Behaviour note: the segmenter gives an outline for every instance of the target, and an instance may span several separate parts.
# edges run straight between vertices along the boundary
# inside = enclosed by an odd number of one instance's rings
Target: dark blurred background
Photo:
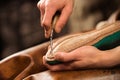
[[[44,32],[43,28],[40,27],[40,13],[37,7],[37,4],[38,0],[0,0],[0,52],[0,57],[1,59],[16,52],[20,51],[25,49],[39,44],[49,40],[44,38]],[[65,32],[63,31],[64,32],[59,35],[61,35]],[[57,36],[56,34],[55,38]]]
[[[42,43],[47,41],[50,39],[45,39],[44,36],[44,32],[43,28],[40,27],[40,13],[36,5],[37,5],[38,0],[0,0],[0,59],[4,58],[14,53],[28,48]],[[55,38],[63,35],[72,33],[77,32],[87,31],[93,29],[98,22],[102,20],[106,20],[111,14],[119,8],[120,4],[120,0],[76,0],[74,9],[72,14],[66,26],[60,34],[54,35]]]

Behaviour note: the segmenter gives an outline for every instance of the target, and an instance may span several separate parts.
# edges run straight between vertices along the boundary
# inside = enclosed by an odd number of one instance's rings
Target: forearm
[[[104,51],[103,52],[103,53],[101,61],[101,65],[105,66],[106,67],[113,67],[119,65],[120,65],[120,46],[119,46],[115,48],[110,50]]]
[[[119,46],[117,47],[116,48],[111,50],[111,54],[113,55],[113,59],[110,60],[113,60],[115,65],[120,65],[120,46]]]

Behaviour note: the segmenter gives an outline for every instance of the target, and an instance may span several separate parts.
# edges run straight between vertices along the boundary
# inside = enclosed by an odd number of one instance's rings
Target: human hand
[[[37,6],[40,10],[41,14],[41,26],[43,26],[45,31],[45,37],[47,38],[51,35],[47,34],[50,32],[48,32],[51,26],[53,16],[54,16],[57,11],[61,11],[59,12],[61,13],[59,18],[56,24],[55,29],[56,32],[59,33],[67,21],[72,11],[74,2],[73,0],[40,0],[37,5]]]
[[[104,51],[98,50],[98,49],[92,46],[85,46],[81,47],[69,53],[60,52],[56,53],[55,58],[56,60],[64,62],[62,63],[64,64],[52,65],[47,64],[43,56],[43,64],[51,70],[53,71],[66,70],[71,70],[80,69],[95,68],[104,68],[113,66],[120,62],[118,62],[116,61],[120,61],[118,55],[111,54],[113,53],[117,51],[118,50]],[[120,52],[120,49],[118,49],[119,50]],[[119,54],[120,56],[120,53]]]

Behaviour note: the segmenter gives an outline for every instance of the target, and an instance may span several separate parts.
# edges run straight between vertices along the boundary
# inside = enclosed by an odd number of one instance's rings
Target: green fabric
[[[120,45],[120,31],[116,32],[104,38],[92,46],[98,47],[96,48],[103,50],[111,49],[119,45]]]
[[[63,63],[63,62],[56,60],[52,61],[47,61],[47,64],[54,65]]]

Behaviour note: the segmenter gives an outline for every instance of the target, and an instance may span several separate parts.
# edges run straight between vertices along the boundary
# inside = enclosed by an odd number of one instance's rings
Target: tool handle
[[[54,29],[57,22],[60,15],[60,12],[57,11],[53,17],[52,20],[52,24],[51,28],[53,28]]]
[[[55,27],[57,22],[60,15],[60,12],[56,12],[52,19],[51,24],[51,26],[49,28],[45,27],[45,36],[46,38],[50,38],[50,37],[52,30],[54,30]]]

